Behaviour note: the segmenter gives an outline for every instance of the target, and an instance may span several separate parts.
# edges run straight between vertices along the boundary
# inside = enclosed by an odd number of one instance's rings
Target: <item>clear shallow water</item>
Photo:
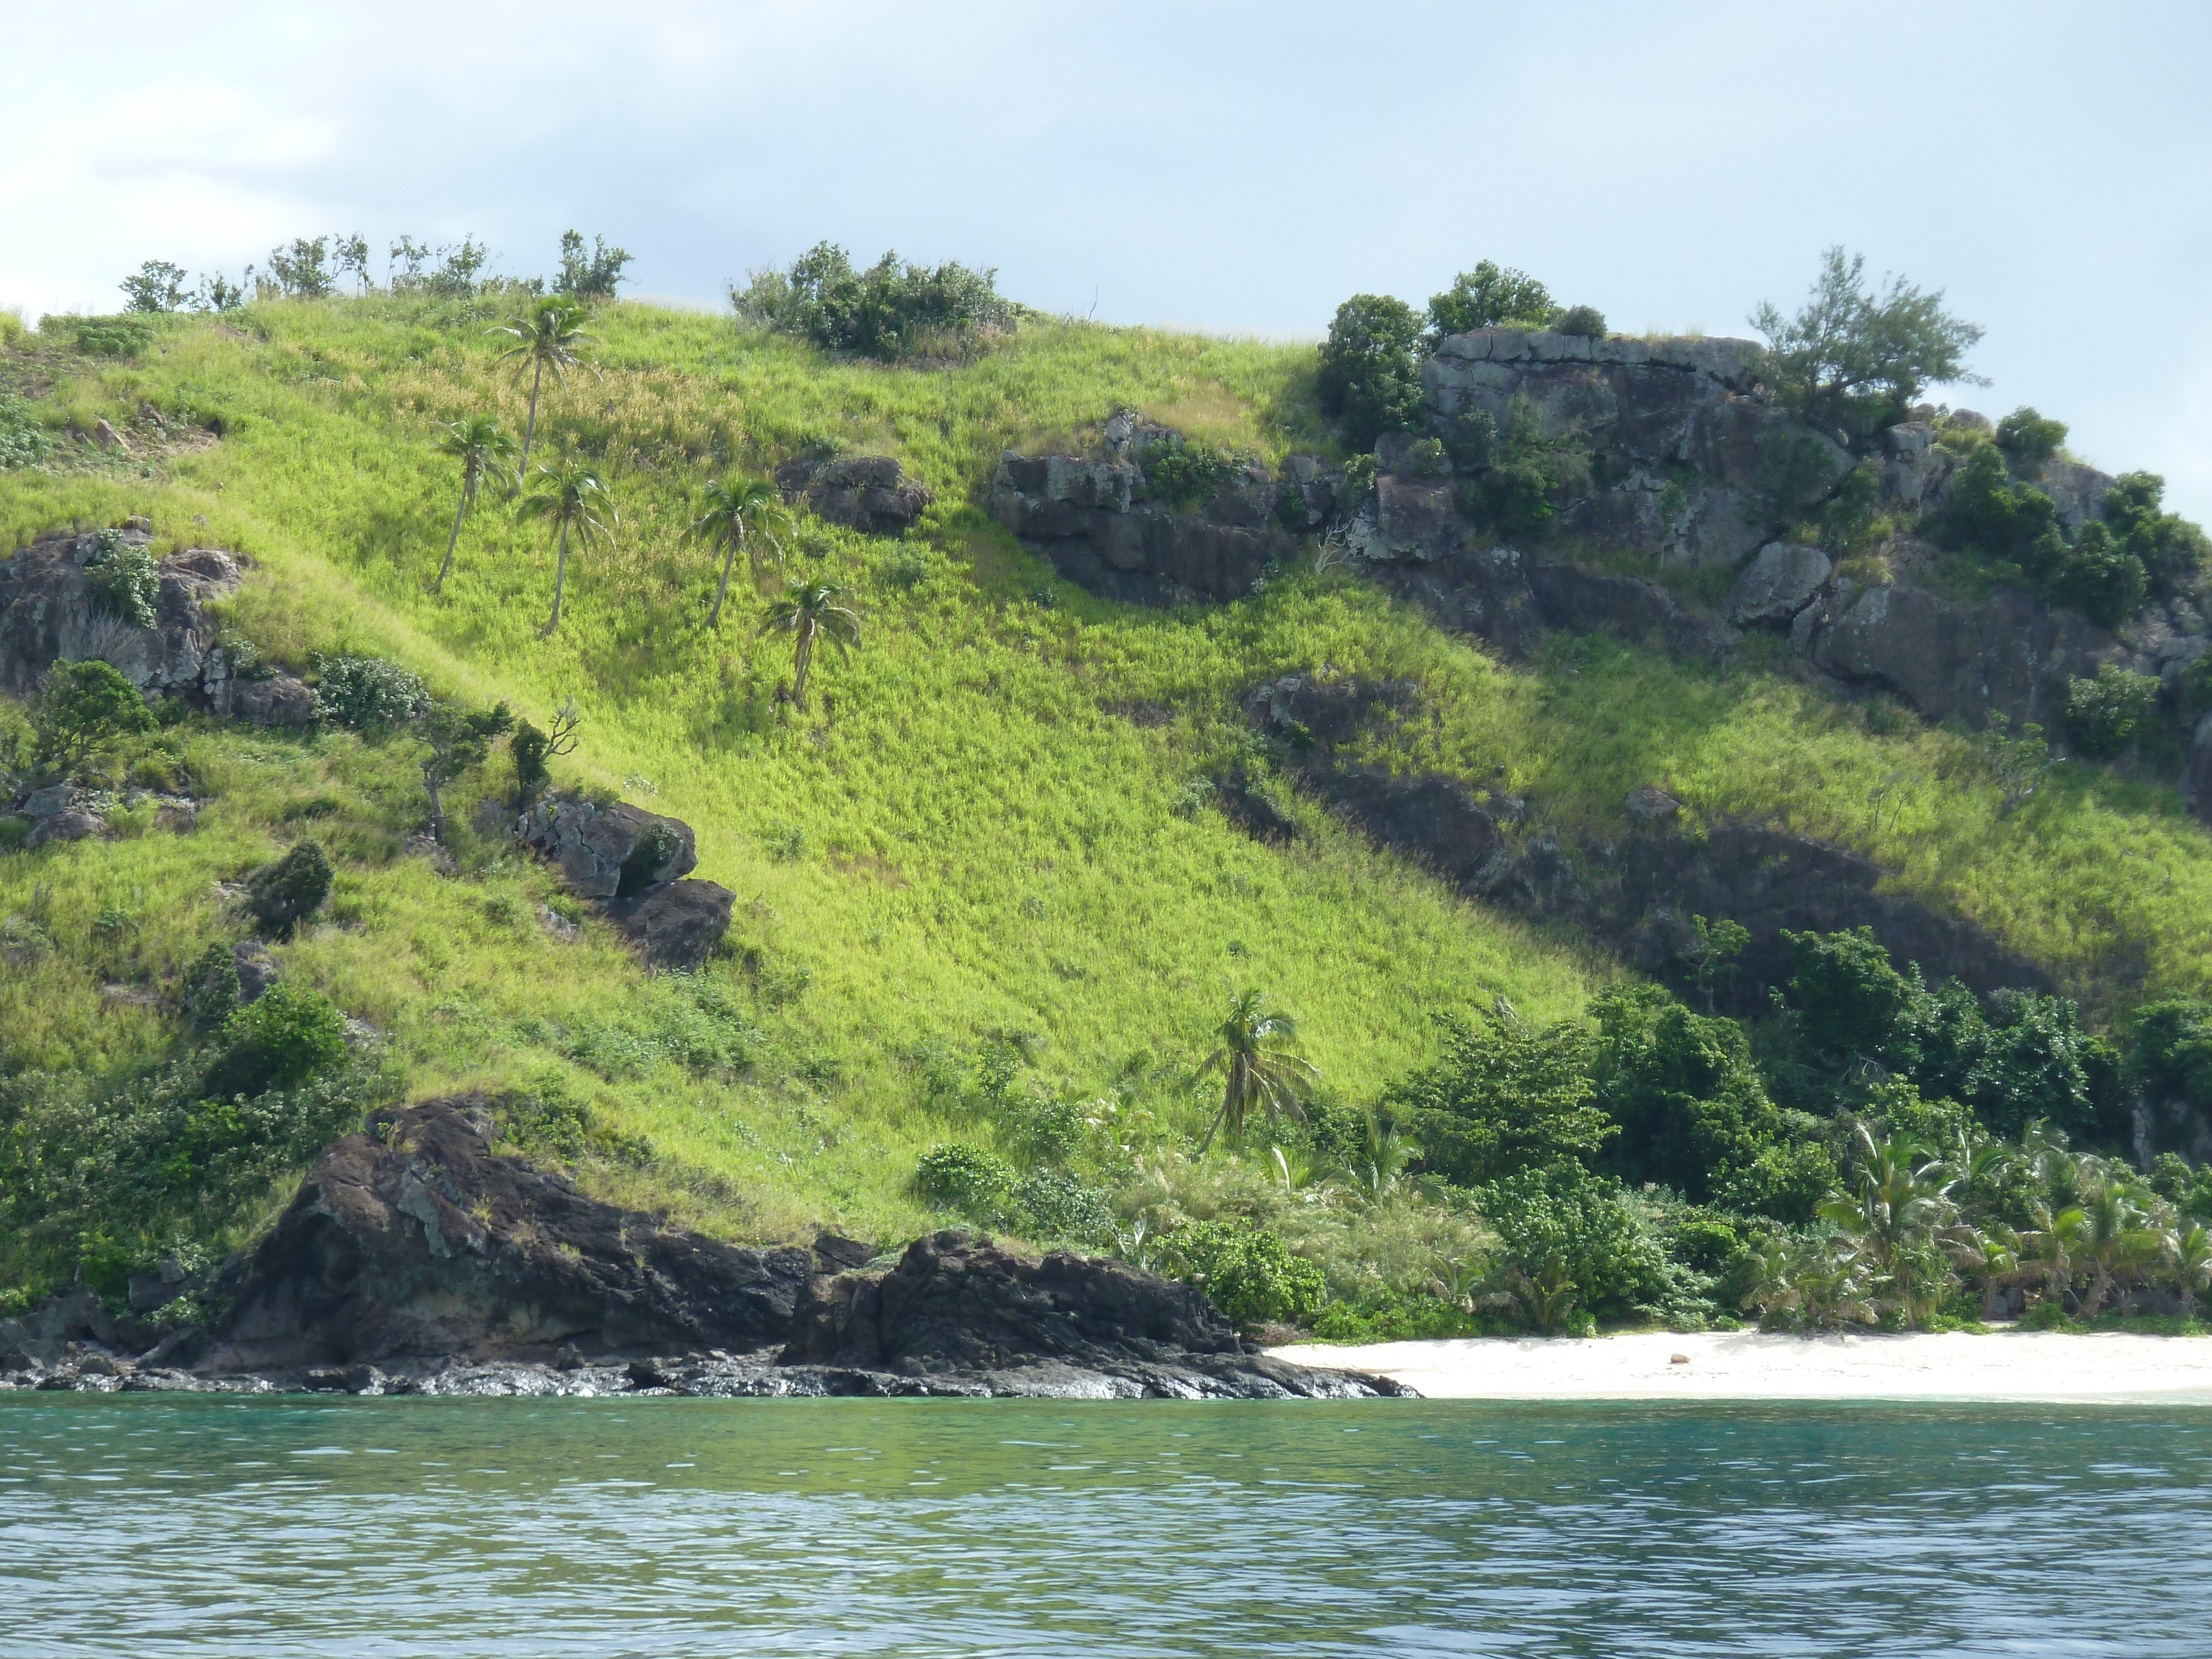
[[[0,1400],[0,1655],[516,1656],[524,1659],[762,1655],[1183,1655],[1816,1656],[2189,1656],[2212,1655],[2212,1412],[2167,1407],[1510,1406],[1469,1402],[1215,1405],[919,1401],[267,1400],[45,1395]]]

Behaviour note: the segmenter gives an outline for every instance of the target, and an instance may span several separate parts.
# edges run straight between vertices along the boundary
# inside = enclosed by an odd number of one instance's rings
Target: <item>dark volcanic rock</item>
[[[143,629],[114,614],[95,594],[83,562],[97,548],[96,536],[89,534],[36,542],[0,562],[0,690],[27,695],[58,659],[107,660],[143,691],[175,695],[219,713],[228,713],[234,683],[224,653],[216,647],[217,627],[204,602],[236,592],[240,578],[237,563],[228,553],[210,549],[185,550],[161,561],[153,626]],[[125,542],[144,547],[151,538],[143,529],[120,532]]]
[[[776,470],[776,483],[787,495],[802,497],[820,519],[876,535],[902,535],[934,498],[927,487],[904,477],[901,462],[887,457],[857,457],[832,459],[803,457],[786,462]]]
[[[735,897],[728,890],[709,880],[693,878],[663,883],[634,896],[613,898],[605,906],[607,916],[653,967],[692,971],[702,965],[727,932]]]
[[[603,806],[577,796],[556,793],[539,802],[525,815],[515,831],[516,836],[560,867],[569,888],[580,896],[605,900],[644,892],[647,889],[687,875],[696,865],[696,838],[689,824],[623,803]]]
[[[548,1357],[563,1342],[589,1352],[646,1347],[750,1348],[785,1340],[799,1294],[817,1268],[812,1255],[800,1249],[748,1249],[726,1246],[586,1198],[562,1176],[491,1152],[488,1102],[465,1097],[384,1115],[381,1135],[351,1134],[327,1149],[230,1294],[234,1310],[205,1365],[216,1370],[349,1364],[399,1356]]]

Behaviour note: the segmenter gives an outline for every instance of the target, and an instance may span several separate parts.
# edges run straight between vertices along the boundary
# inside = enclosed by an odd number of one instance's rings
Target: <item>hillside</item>
[[[561,626],[547,638],[553,538],[489,491],[461,531],[453,578],[431,592],[459,487],[437,424],[488,410],[520,432],[527,390],[497,359],[520,301],[371,295],[151,320],[136,349],[109,356],[62,324],[7,345],[0,380],[59,441],[44,464],[0,473],[0,535],[12,544],[143,518],[155,551],[220,547],[248,562],[222,624],[297,675],[338,656],[392,659],[444,696],[547,721],[566,698],[583,710],[580,747],[555,773],[690,824],[702,875],[737,896],[730,939],[702,974],[653,975],[537,861],[465,823],[478,798],[511,787],[504,752],[459,786],[443,854],[417,838],[427,811],[412,739],[328,729],[287,734],[180,711],[130,760],[132,779],[196,798],[189,830],[119,802],[106,836],[0,854],[9,972],[0,990],[0,1068],[14,1086],[99,1099],[181,1052],[178,984],[206,947],[241,936],[232,884],[311,833],[337,866],[323,918],[270,948],[287,978],[328,994],[391,1098],[483,1088],[593,1125],[579,1166],[592,1190],[737,1239],[797,1238],[822,1225],[888,1243],[959,1212],[918,1195],[915,1159],[939,1142],[977,1139],[1021,1161],[1024,1101],[1057,1103],[1085,1179],[1126,1196],[1188,1156],[1219,1096],[1194,1070],[1231,990],[1256,986],[1291,1012],[1328,1098],[1355,1109],[1449,1051],[1437,1014],[1480,1015],[1504,997],[1532,1028],[1568,1019],[1632,971],[1584,929],[1469,898],[1448,876],[1375,843],[1247,715],[1252,688],[1291,674],[1419,688],[1419,716],[1357,735],[1336,758],[1389,774],[1444,773],[1528,805],[1515,836],[1608,842],[1634,827],[1624,799],[1654,785],[1682,802],[1684,828],[1754,820],[1859,854],[1881,868],[1881,891],[1972,923],[2124,1039],[2130,1010],[2152,997],[2212,994],[2212,845],[2160,763],[2061,762],[2022,806],[1984,738],[1804,675],[1768,641],[1716,661],[1571,630],[1516,654],[1443,627],[1416,595],[1301,550],[1232,602],[1152,607],[1109,602],[1066,580],[985,510],[1001,454],[1091,453],[1116,410],[1272,470],[1302,454],[1338,467],[1352,452],[1319,411],[1312,349],[1035,319],[939,355],[879,364],[715,318],[621,302],[591,318],[591,363],[545,389],[536,442],[597,464],[619,517],[605,545],[572,549]],[[860,643],[820,659],[811,708],[781,699],[791,651],[743,581],[718,629],[706,626],[720,560],[684,535],[708,478],[831,453],[892,456],[934,496],[903,537],[865,534],[802,513],[790,569],[845,586]],[[1334,1221],[1334,1287],[1375,1286],[1479,1225],[1467,1212],[1407,1200]],[[101,1240],[40,1238],[0,1254],[0,1273],[35,1288],[94,1243],[138,1261],[166,1246],[118,1215]],[[1253,778],[1296,833],[1255,836],[1219,799],[1231,775]],[[285,1194],[281,1182],[216,1231],[234,1243]],[[1267,1178],[1255,1140],[1219,1190]],[[1191,1215],[1234,1203],[1192,1188],[1176,1200]]]

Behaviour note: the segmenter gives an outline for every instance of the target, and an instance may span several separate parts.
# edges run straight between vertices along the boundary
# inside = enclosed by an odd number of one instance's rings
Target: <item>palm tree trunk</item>
[[[1195,1156],[1201,1160],[1206,1154],[1214,1136],[1227,1116],[1229,1107],[1228,1098],[1225,1093],[1223,1105],[1202,1140]]]
[[[802,620],[799,629],[795,650],[794,702],[803,711],[805,708],[805,689],[814,639],[814,627],[811,620]]]
[[[459,505],[443,562],[434,585],[434,592],[442,592],[442,585],[452,568],[459,532],[469,505],[471,492],[465,484]]]
[[[560,617],[565,580],[565,566],[568,539],[569,520],[564,517],[561,521],[558,554],[556,562],[556,583],[551,613],[549,621],[541,632],[541,637],[549,636],[556,629]]]
[[[710,629],[717,625],[730,580],[735,553],[735,544],[726,537],[725,541],[726,557],[709,621]]]
[[[538,401],[544,362],[541,356],[536,361],[526,428],[526,434],[517,471],[516,486],[518,490],[523,488],[534,430],[535,416]]]

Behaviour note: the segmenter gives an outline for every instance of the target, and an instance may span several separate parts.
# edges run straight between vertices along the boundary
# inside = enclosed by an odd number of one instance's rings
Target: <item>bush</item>
[[[1077,1177],[1065,1173],[1046,1172],[1026,1176],[1015,1183],[1011,1194],[1013,1202],[1028,1224],[1025,1230],[1042,1237],[1065,1238],[1082,1242],[1104,1242],[1111,1238],[1114,1214],[1104,1194]]]
[[[2193,998],[2176,997],[2153,1001],[2137,1010],[2127,1050],[2126,1072],[2130,1083],[2158,1103],[2181,1100],[2198,1107],[2212,1106],[2212,1004]]]
[[[28,708],[33,742],[31,766],[39,775],[67,779],[82,764],[130,737],[155,731],[157,723],[137,690],[112,665],[97,659],[82,662],[58,661],[48,672]]]
[[[152,628],[155,621],[160,579],[157,563],[147,546],[125,540],[119,532],[111,529],[99,532],[94,549],[84,565],[94,592],[109,612],[140,629]]]
[[[2069,429],[2065,423],[2043,416],[2031,406],[2020,406],[1998,422],[1994,441],[2023,472],[2036,472],[2064,443]]]
[[[1541,329],[1551,319],[1555,307],[1545,284],[1521,271],[1483,259],[1472,271],[1460,274],[1447,290],[1431,298],[1426,318],[1432,335],[1438,337],[1505,325]]]
[[[241,988],[235,953],[231,946],[220,942],[212,945],[185,969],[181,989],[182,1008],[187,1023],[197,1031],[210,1031],[222,1026],[237,1007]]]
[[[1559,333],[1601,339],[1607,335],[1607,322],[1601,312],[1588,305],[1578,305],[1564,310],[1551,326]]]
[[[2031,571],[2047,561],[2051,541],[2058,539],[2057,508],[2048,495],[2031,486],[2013,483],[2002,453],[1985,444],[1967,455],[1951,489],[1936,530],[1947,545],[1978,550],[1988,556],[2011,561]]]
[[[184,302],[187,274],[182,268],[166,261],[153,260],[143,263],[138,272],[125,278],[119,285],[126,298],[128,312],[162,314],[176,311]]]
[[[417,719],[428,709],[431,701],[421,678],[394,663],[377,658],[340,657],[317,660],[319,681],[314,692],[315,714],[321,720],[368,733],[380,732]]]
[[[889,251],[872,268],[856,272],[842,247],[824,241],[795,261],[787,271],[769,270],[750,273],[747,287],[730,290],[733,306],[743,319],[808,338],[823,348],[890,360],[906,354],[934,332],[970,333],[978,329],[1012,326],[1018,308],[994,291],[995,270],[975,271],[953,262],[931,268],[902,262]]]
[[[1319,1266],[1291,1253],[1275,1232],[1240,1221],[1218,1220],[1188,1224],[1170,1234],[1164,1242],[1181,1277],[1200,1285],[1221,1313],[1242,1331],[1271,1323],[1310,1324],[1328,1298],[1325,1278]]]
[[[311,839],[300,841],[278,860],[255,872],[247,880],[248,902],[254,915],[268,929],[288,936],[299,922],[321,905],[330,892],[334,875],[326,854],[319,843]]]
[[[1422,1167],[1463,1186],[1478,1186],[1530,1168],[1556,1169],[1591,1161],[1620,1129],[1592,1100],[1589,1036],[1578,1022],[1567,1021],[1534,1032],[1495,1013],[1479,1025],[1447,1017],[1442,1059],[1401,1080],[1384,1096],[1386,1109],[1401,1116],[1422,1151]]]
[[[223,1023],[220,1038],[228,1047],[208,1071],[205,1086],[210,1098],[224,1100],[298,1088],[315,1076],[335,1067],[345,1058],[344,1017],[333,1003],[321,994],[279,982],[247,1006],[234,1010]]]
[[[30,403],[11,393],[0,393],[0,471],[31,465],[45,459],[50,450],[50,441]]]
[[[1788,994],[1801,1043],[1814,1060],[1839,1069],[1865,1058],[1879,1058],[1896,1069],[1907,1069],[1918,1057],[1917,1049],[1901,1051],[1898,1040],[1900,1031],[1910,1030],[1906,1017],[1914,1009],[1917,982],[1899,973],[1869,927],[1828,934],[1784,932],[1794,969]]]
[[[2109,662],[2100,665],[2094,679],[2076,678],[2069,680],[2066,713],[2067,730],[2079,753],[2106,759],[2120,754],[2132,744],[2144,720],[2155,706],[2160,684],[2155,677],[2134,673]]]
[[[1528,1170],[1477,1190],[1476,1203],[1501,1240],[1501,1262],[1508,1285],[1532,1324],[1547,1330],[1583,1327],[1588,1317],[1652,1316],[1665,1306],[1675,1288],[1664,1249],[1626,1203],[1617,1184],[1579,1171]]]
[[[915,1188],[925,1199],[977,1219],[994,1220],[1002,1214],[1018,1182],[1013,1167],[998,1155],[968,1143],[954,1142],[933,1148],[919,1158],[915,1176]]]
[[[2178,515],[2160,512],[2164,481],[2160,476],[2141,471],[2120,475],[2105,497],[2100,508],[2105,521],[2121,546],[2141,562],[2154,589],[2162,594],[2175,592],[2195,580],[2212,554],[2212,544],[2200,527]]]
[[[614,298],[619,283],[625,279],[623,270],[633,257],[625,250],[607,246],[600,236],[593,236],[592,252],[586,253],[582,235],[573,228],[564,232],[561,240],[561,273],[553,283],[554,291],[580,301],[604,301]]]
[[[2148,574],[2142,562],[2101,523],[2085,525],[2075,547],[2051,549],[2042,570],[2044,592],[2052,603],[2077,609],[2101,625],[2116,629],[2141,606],[2148,588]]]
[[[73,319],[76,349],[87,355],[133,357],[144,349],[155,336],[155,325],[143,314],[121,314]]]
[[[1421,322],[1410,307],[1393,297],[1363,295],[1346,300],[1337,309],[1320,354],[1317,384],[1322,410],[1342,421],[1347,440],[1354,448],[1370,449],[1382,432],[1413,429],[1419,425],[1424,405],[1419,370],[1423,353]]]
[[[1143,469],[1147,495],[1160,504],[1176,509],[1211,500],[1239,468],[1236,457],[1201,441],[1180,444],[1161,443],[1154,445],[1145,455]]]

